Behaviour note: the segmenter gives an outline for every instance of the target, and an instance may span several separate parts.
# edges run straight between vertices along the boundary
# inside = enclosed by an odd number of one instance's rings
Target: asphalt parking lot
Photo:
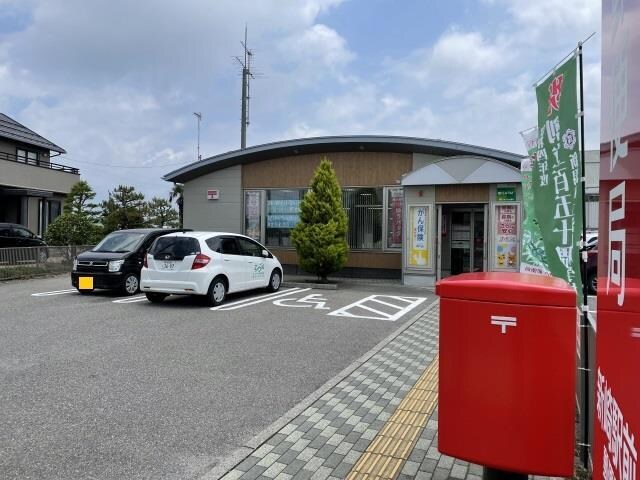
[[[161,304],[149,304],[143,296],[125,297],[103,291],[83,296],[70,288],[68,276],[0,284],[3,307],[0,317],[0,370],[2,378],[0,393],[0,478],[88,479],[197,478],[253,437],[432,302],[435,297],[428,291],[390,285],[349,285],[333,291],[285,287],[275,294],[260,291],[230,296],[222,306],[211,309],[196,298],[171,297]]]

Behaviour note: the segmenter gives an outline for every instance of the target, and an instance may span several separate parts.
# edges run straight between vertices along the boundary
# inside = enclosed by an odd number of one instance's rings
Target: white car
[[[148,300],[154,303],[162,302],[169,294],[186,295],[205,295],[210,305],[220,305],[225,299],[227,294],[252,289],[265,288],[276,292],[280,287],[283,278],[282,267],[278,259],[263,246],[249,237],[237,234],[216,232],[178,232],[159,237],[153,244],[146,255],[141,273],[141,291],[145,292]]]

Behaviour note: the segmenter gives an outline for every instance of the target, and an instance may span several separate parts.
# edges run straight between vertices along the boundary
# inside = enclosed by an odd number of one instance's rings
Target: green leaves
[[[48,227],[44,237],[45,241],[50,245],[92,245],[98,242],[102,234],[102,228],[91,220],[87,215],[72,213],[63,213],[54,220]]]
[[[107,200],[102,202],[102,211],[103,223],[105,234],[115,230],[144,227],[146,224],[144,217],[145,205],[144,198],[144,194],[137,192],[133,186],[119,185],[109,195]]]
[[[292,231],[291,238],[299,257],[300,265],[304,270],[315,274],[325,282],[328,275],[341,269],[347,261],[348,247],[346,240],[348,221],[342,206],[342,192],[335,173],[329,160],[324,158],[316,170],[309,189],[300,205],[300,221]]]

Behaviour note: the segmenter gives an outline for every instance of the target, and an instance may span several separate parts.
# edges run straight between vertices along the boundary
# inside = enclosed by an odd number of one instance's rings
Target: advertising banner
[[[409,208],[410,228],[410,233],[411,231],[408,260],[408,266],[421,268],[428,267],[429,257],[427,229],[428,223],[428,207],[424,206],[414,206]]]
[[[579,243],[582,230],[582,200],[580,155],[578,140],[578,123],[577,64],[576,57],[572,56],[568,61],[557,67],[549,77],[536,87],[538,110],[538,144],[532,178],[532,186],[535,214],[543,241],[548,269],[552,275],[566,280],[576,288],[577,294],[582,292]]]
[[[527,131],[521,133],[524,142],[529,156],[521,162],[523,209],[521,257],[519,269],[521,273],[527,273],[543,275],[549,275],[546,260],[544,245],[535,213],[535,206],[533,190],[533,167],[535,163],[538,141],[538,129],[535,127]]]
[[[261,191],[245,191],[245,235],[258,241],[261,240]]]
[[[495,267],[500,268],[512,268],[517,267],[518,235],[517,209],[516,205],[496,205],[496,210],[495,214],[496,222],[496,243],[495,241],[496,248],[494,262]]]
[[[402,187],[393,187],[388,189],[389,193],[389,211],[387,248],[402,248],[402,226],[403,204],[403,191]]]
[[[598,250],[598,307],[596,341],[595,398],[593,456],[593,478],[597,480],[638,480],[638,455],[640,447],[640,383],[637,378],[640,364],[640,57],[636,54],[640,46],[640,38],[637,34],[640,6],[640,0],[626,0],[622,2],[603,2],[601,128],[599,245]]]

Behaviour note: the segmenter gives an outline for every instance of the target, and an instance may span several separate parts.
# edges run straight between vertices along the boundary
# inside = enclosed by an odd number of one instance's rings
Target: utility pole
[[[200,149],[200,125],[202,117],[202,113],[200,112],[196,112],[192,113],[197,117],[197,160],[199,161],[201,160]]]
[[[249,122],[250,79],[255,78],[251,69],[251,63],[253,52],[247,47],[247,28],[245,25],[245,31],[244,42],[240,42],[244,50],[244,58],[242,59],[236,56],[235,58],[242,67],[242,89],[241,112],[241,149],[246,149],[246,135]]]

